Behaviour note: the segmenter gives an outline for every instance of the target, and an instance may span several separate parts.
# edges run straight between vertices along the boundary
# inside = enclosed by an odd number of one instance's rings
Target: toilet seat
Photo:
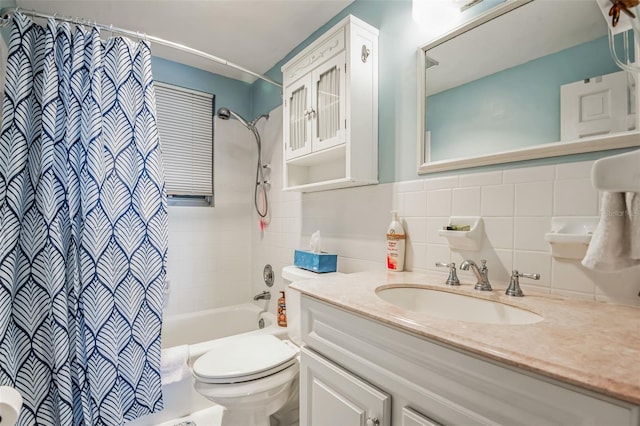
[[[193,366],[193,373],[198,381],[211,384],[229,384],[245,382],[256,380],[278,373],[290,367],[296,363],[297,350],[290,345],[272,335],[253,335],[236,339],[220,348],[214,349],[197,359]],[[256,353],[262,356],[255,357]]]

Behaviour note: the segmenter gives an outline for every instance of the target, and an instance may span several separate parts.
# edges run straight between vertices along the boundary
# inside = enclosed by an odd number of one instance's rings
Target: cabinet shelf
[[[346,153],[346,146],[343,144],[319,151],[318,151],[288,160],[287,164],[290,165],[311,167],[325,163],[337,161],[344,161]]]

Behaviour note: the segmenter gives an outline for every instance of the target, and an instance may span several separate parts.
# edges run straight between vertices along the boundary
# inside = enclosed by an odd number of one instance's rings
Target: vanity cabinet
[[[302,424],[317,425],[390,426],[390,399],[389,395],[372,386],[359,378],[310,350],[302,347],[301,354],[301,385],[306,390],[302,393],[306,396],[300,400]]]
[[[377,395],[389,395],[391,408],[381,413],[378,419],[382,424],[409,426],[460,425],[613,425],[640,426],[640,411],[638,406],[524,370],[504,365],[483,357],[402,331],[394,327],[363,317],[310,297],[303,294],[301,301],[301,324],[304,346],[301,361],[301,425],[320,426],[329,424],[352,425],[366,425],[371,415],[360,405],[352,403],[346,396],[353,397],[354,383],[359,383],[362,389],[371,389]],[[353,410],[347,415],[335,414],[327,424],[324,410],[337,410],[341,403]],[[326,371],[333,371],[333,379],[324,379]]]
[[[283,77],[283,124],[284,158],[283,189],[307,192],[360,185],[377,183],[378,107],[378,30],[352,16],[348,16],[289,61],[282,67]]]

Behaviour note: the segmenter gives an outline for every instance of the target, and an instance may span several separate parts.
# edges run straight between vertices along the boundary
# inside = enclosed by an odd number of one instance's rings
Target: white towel
[[[191,372],[187,364],[189,357],[189,345],[181,345],[161,350],[161,383],[164,385],[180,381],[185,378],[190,376]]]
[[[622,193],[603,192],[601,203],[600,221],[593,235],[586,254],[581,264],[588,268],[601,271],[611,272],[630,267],[640,265],[640,195],[634,192]]]

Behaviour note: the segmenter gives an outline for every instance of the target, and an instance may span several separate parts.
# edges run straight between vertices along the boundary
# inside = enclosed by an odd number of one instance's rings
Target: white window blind
[[[175,197],[211,199],[213,195],[213,113],[214,95],[156,82],[155,86],[157,115],[157,122],[166,174],[166,190],[170,199]]]

